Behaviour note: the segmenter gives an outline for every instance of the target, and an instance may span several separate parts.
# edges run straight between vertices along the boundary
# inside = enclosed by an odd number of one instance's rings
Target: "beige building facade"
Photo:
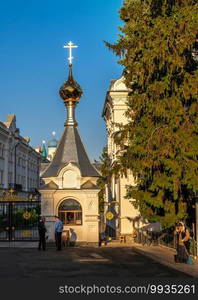
[[[106,203],[105,208],[106,206],[105,216],[109,210],[114,214],[114,218],[110,220],[106,219],[107,231],[113,236],[117,236],[120,234],[131,234],[135,228],[142,226],[141,218],[138,210],[136,210],[132,204],[132,199],[126,199],[126,185],[135,185],[135,181],[132,172],[128,170],[126,177],[121,175],[117,178],[112,176],[110,184],[106,188],[105,199]],[[103,116],[106,124],[107,138],[107,145],[108,155],[110,159],[112,166],[116,160],[119,153],[119,149],[114,140],[115,135],[119,133],[119,128],[118,124],[126,125],[127,121],[125,114],[127,107],[126,103],[129,90],[126,88],[123,76],[117,80],[112,81],[104,103]]]
[[[16,115],[8,115],[6,122],[0,122],[0,190],[14,189],[19,192],[30,192],[34,191],[39,188],[39,173],[41,158],[40,154],[38,153],[29,145],[30,139],[26,137],[22,137],[19,130],[16,125]]]

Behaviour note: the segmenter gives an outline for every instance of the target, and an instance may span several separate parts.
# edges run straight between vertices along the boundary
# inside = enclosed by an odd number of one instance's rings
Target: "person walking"
[[[180,262],[187,263],[189,256],[187,244],[188,244],[190,238],[190,234],[188,229],[185,226],[183,222],[178,222],[180,223],[177,223],[174,233],[175,237],[176,247],[177,255],[175,256],[175,260],[176,262]]]
[[[45,222],[45,217],[41,216],[39,219],[38,227],[39,235],[39,241],[38,250],[41,250],[41,247],[44,252],[46,249],[46,239],[45,235],[46,231]]]
[[[55,216],[55,237],[56,247],[59,252],[61,249],[61,243],[62,239],[61,241],[62,236],[63,224],[59,217],[60,216]]]

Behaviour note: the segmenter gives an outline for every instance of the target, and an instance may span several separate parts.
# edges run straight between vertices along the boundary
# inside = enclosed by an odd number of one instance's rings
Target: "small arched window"
[[[60,218],[64,225],[82,225],[82,208],[80,204],[80,203],[75,200],[71,199],[67,199],[62,202],[61,203],[59,206],[58,213]]]

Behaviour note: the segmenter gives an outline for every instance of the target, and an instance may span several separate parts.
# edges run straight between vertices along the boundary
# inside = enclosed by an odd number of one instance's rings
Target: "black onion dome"
[[[68,79],[64,83],[61,87],[59,91],[60,97],[65,101],[63,102],[74,101],[78,101],[82,95],[83,94],[82,90],[80,86],[74,79],[72,73],[72,65],[69,65],[70,68],[69,73]]]

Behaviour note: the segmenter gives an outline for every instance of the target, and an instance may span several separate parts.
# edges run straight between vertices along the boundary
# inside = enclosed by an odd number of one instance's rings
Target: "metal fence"
[[[151,246],[151,245],[155,246],[160,245],[175,249],[176,247],[176,242],[173,233],[169,233],[146,231],[141,231],[137,232],[135,237],[134,238],[134,242],[144,245]],[[191,238],[189,242],[190,243],[189,247],[189,251],[190,255],[197,256],[198,256],[197,249],[197,243],[195,239],[193,238]]]

